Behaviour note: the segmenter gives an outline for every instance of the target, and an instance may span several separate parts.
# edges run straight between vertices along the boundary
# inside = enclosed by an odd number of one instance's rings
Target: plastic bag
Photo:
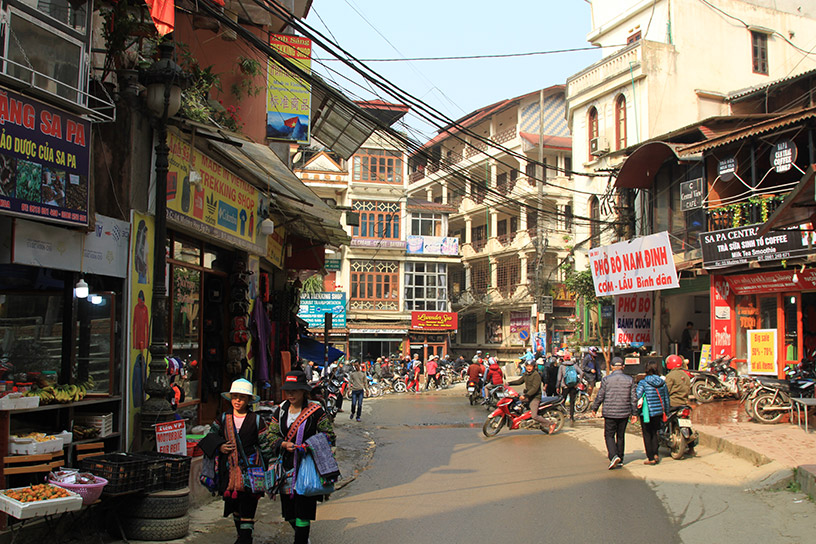
[[[297,477],[294,490],[296,494],[303,496],[330,495],[334,490],[334,484],[329,482],[324,484],[320,477],[311,454],[306,453],[301,460],[297,470]]]

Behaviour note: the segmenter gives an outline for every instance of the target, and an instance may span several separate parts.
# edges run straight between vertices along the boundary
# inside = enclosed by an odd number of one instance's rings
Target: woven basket
[[[49,480],[50,483],[76,493],[82,497],[83,501],[83,505],[91,504],[98,500],[102,493],[103,489],[109,482],[105,478],[95,477],[97,481],[94,483],[82,484],[76,484],[66,483]]]

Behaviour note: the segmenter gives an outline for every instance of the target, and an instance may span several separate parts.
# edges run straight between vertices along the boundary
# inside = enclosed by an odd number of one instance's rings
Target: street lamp
[[[143,389],[149,397],[142,407],[143,433],[152,432],[152,424],[170,419],[174,412],[168,400],[169,382],[166,371],[167,343],[167,294],[165,284],[166,254],[166,190],[169,165],[169,148],[167,144],[167,132],[168,118],[176,114],[180,108],[182,86],[186,80],[185,72],[173,61],[174,44],[170,41],[164,41],[158,46],[160,58],[144,72],[143,81],[146,87],[146,105],[158,120],[158,139],[155,149],[155,169],[156,177],[153,281],[151,312],[152,316],[152,330],[150,352],[149,375]]]

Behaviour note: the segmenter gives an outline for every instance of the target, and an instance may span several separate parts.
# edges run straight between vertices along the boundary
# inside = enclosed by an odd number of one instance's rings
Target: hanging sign
[[[770,163],[776,173],[783,173],[788,171],[795,163],[797,156],[797,148],[794,142],[790,140],[782,140],[774,145],[770,154]]]
[[[735,175],[737,171],[738,165],[736,157],[732,156],[721,160],[718,163],[718,176],[724,181],[729,181],[735,178]]]
[[[322,328],[324,325],[325,314],[328,313],[332,315],[333,323],[333,327],[340,328],[346,328],[346,292],[318,292],[316,293],[305,293],[301,295],[298,317],[307,322],[310,328]]]
[[[776,358],[776,348],[777,344],[776,337],[777,329],[757,329],[747,331],[749,373],[754,374],[760,374],[777,375]]]
[[[554,298],[551,296],[542,296],[541,299],[540,313],[549,314],[553,313]]]
[[[652,292],[647,293],[636,293],[625,295],[619,295],[615,297],[615,312],[616,318],[615,345],[621,345],[627,344],[635,346],[652,345],[652,330],[653,304]]]
[[[637,292],[645,292],[679,287],[678,280],[669,238],[667,231],[589,250],[589,261],[597,297]]]
[[[807,234],[803,235],[801,231],[795,230],[775,230],[763,236],[757,234],[762,225],[757,224],[747,226],[703,233],[699,236],[703,259],[703,268],[708,269],[720,268],[757,261],[775,261],[808,255],[814,253],[814,249],[808,246]]]
[[[694,209],[701,208],[703,204],[703,188],[702,177],[688,181],[681,182],[680,187],[680,207],[681,211],[688,211]]]
[[[183,419],[170,422],[155,424],[157,451],[160,453],[165,453],[181,455],[186,455],[186,445],[185,422]]]
[[[411,328],[425,330],[456,330],[458,327],[458,314],[454,312],[411,311]]]
[[[266,136],[271,139],[293,141],[301,143],[308,143],[310,138],[311,85],[277,63],[270,57],[268,63],[268,82]],[[292,63],[307,73],[311,73],[311,40],[305,37],[280,34],[271,34],[269,39],[270,47],[275,50]]]
[[[523,330],[525,331],[529,331],[530,325],[530,314],[527,312],[510,312],[510,334],[517,333]]]

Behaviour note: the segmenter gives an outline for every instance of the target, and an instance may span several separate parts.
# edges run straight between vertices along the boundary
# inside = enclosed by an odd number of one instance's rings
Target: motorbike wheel
[[[440,381],[440,384],[442,388],[446,388],[450,387],[451,383],[451,379],[448,375],[444,375]]]
[[[559,410],[547,410],[542,413],[542,417],[547,419],[551,419],[555,421],[556,425],[555,429],[553,431],[554,433],[559,431],[562,429],[565,422],[565,417],[563,413]]]
[[[400,393],[405,393],[407,389],[405,382],[401,380],[399,380],[393,384],[393,388],[395,392]]]
[[[779,410],[768,410],[765,408],[770,408],[778,406],[773,400],[773,394],[768,393],[757,396],[753,403],[753,414],[755,419],[759,422],[765,424],[775,424],[781,421],[785,411]]]
[[[373,384],[369,386],[369,390],[371,397],[379,397],[383,395],[383,391],[382,387],[378,382],[377,384]]]
[[[491,437],[497,435],[502,428],[504,424],[504,416],[495,416],[487,419],[483,425],[483,434],[487,437]]]
[[[343,396],[346,400],[351,400],[352,392],[350,387],[348,387],[344,393]]]
[[[332,420],[334,420],[337,413],[337,408],[334,398],[329,398],[326,402],[326,411]]]
[[[691,392],[699,403],[706,403],[711,402],[714,398],[714,394],[709,386],[707,381],[702,381],[702,380],[694,383],[691,388]]]
[[[687,449],[687,440],[683,434],[679,426],[678,426],[673,430],[672,437],[672,441],[673,445],[670,449],[670,454],[673,459],[678,460],[682,458],[685,454]]]
[[[582,391],[576,396],[575,412],[580,413],[585,413],[589,408],[590,404],[589,395]]]
[[[754,410],[753,405],[755,399],[749,396],[743,403],[743,407],[750,420],[754,420]]]
[[[469,400],[471,407],[476,402],[477,396],[475,392],[469,395]]]

